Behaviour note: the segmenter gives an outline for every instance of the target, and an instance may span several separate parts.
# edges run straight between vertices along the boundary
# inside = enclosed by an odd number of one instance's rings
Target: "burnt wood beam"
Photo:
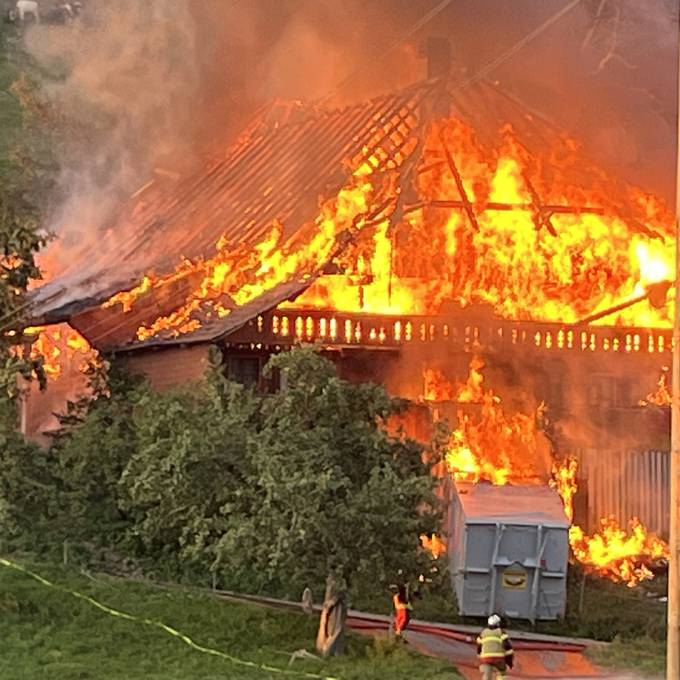
[[[457,209],[466,208],[464,201],[453,199],[437,199],[429,201],[423,201],[405,206],[404,213],[407,214],[428,207],[447,209],[455,208]],[[472,206],[478,214],[489,210],[504,211],[531,211],[535,210],[535,206],[531,203],[521,203],[517,204],[496,202],[473,203]],[[575,207],[562,205],[544,205],[543,208],[544,213],[553,214],[581,214],[579,213],[604,215],[605,212],[603,208],[591,206],[579,206]]]
[[[551,221],[551,213],[544,208],[540,198],[530,179],[526,173],[523,173],[523,178],[532,200],[534,211],[533,220],[537,231],[540,231],[541,227],[545,227],[553,237],[557,237],[557,232]]]
[[[439,136],[448,166],[453,176],[462,201],[462,205],[475,231],[479,231],[479,226],[473,206],[468,197],[460,174],[456,166],[452,155],[446,144],[442,131],[439,129]]]

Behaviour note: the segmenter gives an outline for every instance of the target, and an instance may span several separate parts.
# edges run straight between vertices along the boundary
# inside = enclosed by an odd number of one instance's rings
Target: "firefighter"
[[[412,606],[407,587],[405,584],[400,584],[396,587],[396,591],[393,597],[393,604],[395,616],[394,626],[395,634],[398,639],[402,639],[402,635],[408,626],[410,619],[410,614],[412,610]]]
[[[504,680],[506,668],[513,668],[514,652],[509,637],[501,625],[501,617],[494,613],[488,619],[488,627],[483,630],[477,638],[477,652],[480,663],[479,667],[483,680]]]

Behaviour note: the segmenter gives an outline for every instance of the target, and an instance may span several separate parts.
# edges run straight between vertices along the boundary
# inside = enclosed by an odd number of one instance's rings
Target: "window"
[[[260,381],[260,357],[248,357],[230,356],[227,360],[227,368],[228,378],[247,386],[258,386]]]

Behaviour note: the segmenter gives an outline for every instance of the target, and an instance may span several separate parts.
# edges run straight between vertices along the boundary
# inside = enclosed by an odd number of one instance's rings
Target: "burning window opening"
[[[503,318],[574,323],[590,315],[609,314],[596,322],[668,328],[670,321],[665,289],[654,305],[630,304],[650,297],[654,286],[672,279],[672,218],[659,199],[615,182],[584,160],[576,143],[564,138],[553,139],[552,148],[531,155],[509,125],[502,129],[500,141],[492,147],[482,145],[469,125],[453,117],[432,125],[419,136],[413,119],[388,146],[378,138],[350,163],[355,169],[345,187],[322,207],[314,223],[285,241],[281,224],[275,220],[269,234],[252,246],[220,238],[213,257],[181,261],[174,273],[156,278],[148,272],[136,287],[113,296],[102,306],[106,309],[119,305],[126,312],[179,278],[186,279],[190,292],[175,310],[141,324],[136,332],[139,341],[164,333],[176,336],[194,331],[208,318],[224,316],[283,282],[307,277],[311,285],[295,300],[280,307],[332,310],[351,313],[437,315],[445,303],[488,305]],[[322,274],[331,262],[339,274]],[[583,177],[588,187],[574,186]],[[624,307],[610,314],[624,300]]]

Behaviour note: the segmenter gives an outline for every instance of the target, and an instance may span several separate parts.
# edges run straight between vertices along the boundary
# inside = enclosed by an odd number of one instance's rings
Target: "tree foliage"
[[[187,573],[212,569],[223,584],[297,595],[304,586],[320,586],[331,571],[358,590],[396,577],[399,570],[416,575],[432,563],[419,547],[419,534],[434,531],[439,520],[433,488],[435,483],[421,445],[388,431],[386,422],[400,407],[379,385],[353,385],[337,377],[333,364],[311,350],[294,350],[271,359],[269,370],[280,370],[285,387],[277,394],[261,395],[223,378],[223,368],[216,361],[205,380],[180,391],[161,394],[111,368],[106,389],[96,382],[92,399],[71,406],[47,455],[36,449],[9,457],[0,473],[0,498],[14,518],[44,515],[41,525],[45,540],[96,543],[152,560],[156,565],[180,565]],[[42,485],[35,494],[25,492],[34,480]]]
[[[253,567],[271,580],[282,580],[297,584],[317,583],[331,570],[343,576],[347,581],[372,582],[394,578],[398,570],[410,571],[420,569],[419,534],[434,530],[436,518],[432,476],[422,457],[423,449],[413,441],[389,435],[384,426],[388,418],[399,407],[381,387],[371,384],[353,385],[338,378],[331,363],[309,349],[279,355],[270,361],[269,369],[280,369],[286,388],[262,401],[262,427],[252,438],[247,452],[248,468],[247,498],[225,509],[226,530],[216,547],[217,562],[228,571],[244,572]]]

